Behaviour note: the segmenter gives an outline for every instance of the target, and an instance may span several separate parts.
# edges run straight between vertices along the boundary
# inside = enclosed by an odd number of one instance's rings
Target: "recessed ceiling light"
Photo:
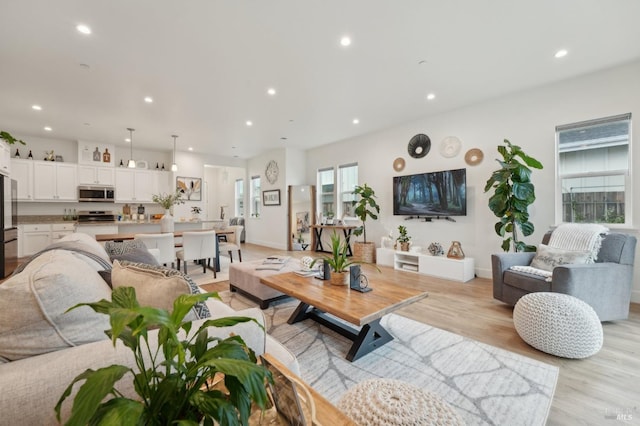
[[[276,90],[273,88],[268,88],[267,91],[268,95],[273,96],[276,94]]]
[[[351,38],[347,36],[343,36],[340,40],[340,44],[344,47],[350,46],[352,41],[351,42]]]
[[[358,118],[354,118],[352,121],[353,124],[359,124],[359,120]]]
[[[153,98],[149,96],[148,96],[144,98],[144,101],[147,103],[153,103]]]
[[[284,140],[282,141],[289,139],[286,137],[280,137],[280,140]]]
[[[32,105],[32,109],[37,111],[41,111],[42,109],[43,108],[39,105]]]
[[[44,129],[45,131],[49,131],[49,132],[53,130],[51,127],[47,126],[45,126]]]
[[[238,158],[238,155],[233,155],[233,158]]]
[[[82,24],[80,24],[76,26],[77,31],[83,34],[89,35],[92,32],[89,26]]]
[[[249,120],[247,120],[246,123],[246,125],[250,127],[251,126],[253,125],[253,122]]]
[[[125,138],[124,141],[128,143],[132,142],[131,141],[131,139],[129,138]]]
[[[436,96],[434,95],[436,94],[430,93],[428,94],[427,95],[427,100],[431,100],[435,99]]]
[[[556,58],[560,58],[565,57],[568,53],[569,52],[565,49],[561,49],[556,52],[554,56]]]
[[[188,147],[189,152],[190,151],[193,151],[193,147]]]
[[[236,146],[232,146],[232,149],[236,149],[237,147]]]
[[[81,63],[78,65],[82,68],[87,70],[90,69],[90,65],[85,63]]]

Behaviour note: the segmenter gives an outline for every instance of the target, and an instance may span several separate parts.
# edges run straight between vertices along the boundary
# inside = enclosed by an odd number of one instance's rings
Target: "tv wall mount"
[[[404,219],[407,220],[411,220],[415,219],[417,220],[421,220],[425,222],[432,222],[434,219],[439,220],[446,220],[452,222],[456,222],[456,220],[449,216],[442,216],[437,215],[433,216],[409,216]]]

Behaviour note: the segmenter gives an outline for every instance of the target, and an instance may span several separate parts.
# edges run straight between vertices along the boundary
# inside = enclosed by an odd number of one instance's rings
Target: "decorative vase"
[[[171,214],[170,209],[165,209],[165,213],[161,219],[160,220],[161,229],[161,233],[167,233],[174,232],[174,222],[173,217]]]
[[[409,251],[410,242],[400,242],[400,250],[403,251]]]
[[[460,259],[464,259],[465,257],[464,253],[461,247],[461,245],[459,241],[453,241],[449,250],[447,254],[448,259],[449,258]]]
[[[330,284],[335,285],[346,285],[349,276],[349,272],[347,271],[339,272],[331,271],[329,280]]]

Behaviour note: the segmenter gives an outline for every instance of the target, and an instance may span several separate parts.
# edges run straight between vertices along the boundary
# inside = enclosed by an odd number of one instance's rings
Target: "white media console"
[[[395,269],[423,274],[456,281],[466,282],[474,278],[474,259],[467,257],[463,259],[452,259],[445,256],[433,256],[429,254],[414,252],[408,252],[385,248],[377,248],[376,254],[377,264],[381,265],[394,267]]]

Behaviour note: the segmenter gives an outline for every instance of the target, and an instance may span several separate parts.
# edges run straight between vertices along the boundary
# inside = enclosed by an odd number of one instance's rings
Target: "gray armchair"
[[[604,237],[596,262],[591,264],[566,264],[554,268],[551,282],[547,282],[544,277],[522,272],[510,270],[513,265],[529,265],[536,253],[502,253],[492,255],[493,291],[494,298],[513,306],[523,296],[532,292],[557,292],[571,295],[588,303],[596,312],[601,322],[628,318],[632,286],[636,241],[634,236],[618,233],[609,233]],[[542,244],[548,244],[552,232],[547,232],[543,238]]]

